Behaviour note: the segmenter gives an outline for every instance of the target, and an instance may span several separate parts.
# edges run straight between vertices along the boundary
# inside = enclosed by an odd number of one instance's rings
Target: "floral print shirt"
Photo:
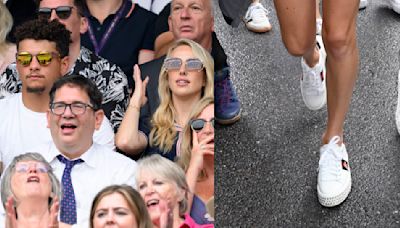
[[[129,103],[129,99],[128,82],[127,77],[121,69],[116,65],[101,57],[96,55],[88,49],[82,46],[80,52],[80,54],[74,65],[68,74],[76,74],[81,75],[94,81],[98,88],[103,93],[103,107],[102,107],[114,130],[116,132],[122,120],[124,114]],[[9,65],[0,77],[0,98],[3,98],[11,94],[20,92],[22,85],[16,68],[16,64],[14,63]]]

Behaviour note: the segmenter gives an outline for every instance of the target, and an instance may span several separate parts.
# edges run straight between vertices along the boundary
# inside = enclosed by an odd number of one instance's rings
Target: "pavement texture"
[[[359,76],[353,95],[345,126],[345,142],[349,155],[352,172],[352,190],[348,198],[342,205],[330,209],[322,207],[318,202],[316,187],[317,171],[321,136],[325,129],[327,114],[326,108],[316,111],[309,111],[303,103],[300,92],[299,82],[301,74],[300,58],[290,56],[283,45],[275,11],[271,0],[262,0],[263,5],[270,10],[270,18],[273,28],[269,33],[255,34],[248,31],[242,22],[236,29],[226,24],[218,7],[215,6],[216,32],[229,57],[232,73],[232,78],[242,104],[242,118],[238,123],[226,127],[218,126],[216,140],[216,227],[400,227],[400,137],[395,125],[395,114],[397,102],[397,89],[399,65],[400,33],[400,16],[389,9],[383,0],[370,1],[367,8],[359,12],[357,24],[358,44],[360,55],[360,65]]]

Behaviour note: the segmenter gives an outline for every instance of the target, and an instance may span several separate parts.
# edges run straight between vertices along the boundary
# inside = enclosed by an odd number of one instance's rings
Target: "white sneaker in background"
[[[399,69],[398,78],[398,90],[397,97],[398,95],[397,102],[397,106],[395,115],[396,125],[397,129],[400,135],[400,71]]]
[[[272,26],[269,21],[268,16],[269,11],[265,9],[261,3],[257,2],[258,3],[252,3],[249,7],[243,19],[244,19],[245,24],[248,29],[249,30],[253,32],[260,33],[269,32],[272,28]]]
[[[300,81],[301,92],[303,100],[305,104],[309,109],[313,110],[317,110],[322,108],[326,103],[326,69],[325,65],[326,61],[326,53],[323,44],[321,35],[316,36],[317,43],[317,47],[319,50],[319,61],[314,67],[310,68],[307,64],[303,58],[301,59],[302,73],[302,77]]]
[[[388,0],[389,7],[394,11],[399,14],[400,14],[400,0]]]
[[[365,9],[366,8],[368,4],[368,0],[360,0],[359,7],[360,11],[361,9]]]
[[[347,197],[351,190],[351,174],[350,167],[348,161],[348,155],[344,144],[340,145],[336,144],[340,141],[340,136],[335,136],[330,140],[328,144],[322,146],[320,150],[320,158],[319,163],[317,185],[317,189],[318,197],[320,204],[326,207],[331,207],[336,206],[342,203]]]

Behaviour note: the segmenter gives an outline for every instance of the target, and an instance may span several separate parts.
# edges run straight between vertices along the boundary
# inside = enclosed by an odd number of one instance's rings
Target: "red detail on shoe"
[[[347,161],[343,160],[342,161],[342,168],[345,170],[349,170],[349,166]]]
[[[320,76],[322,81],[324,81],[324,78],[323,71],[321,71]]]

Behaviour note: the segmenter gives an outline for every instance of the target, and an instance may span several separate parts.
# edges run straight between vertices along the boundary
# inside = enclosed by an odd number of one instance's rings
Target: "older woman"
[[[195,194],[189,196],[189,205],[191,205],[190,215],[197,223],[201,224],[212,223],[214,219],[208,214],[206,203],[214,197],[214,103],[213,99],[205,99],[198,103],[191,113],[190,118],[190,124],[185,127],[182,145],[182,155],[178,162],[186,173],[186,176],[190,191]]]
[[[204,97],[213,97],[214,83],[214,68],[213,60],[209,53],[200,45],[188,39],[180,39],[173,44],[169,50],[160,73],[159,79],[158,92],[160,100],[160,104],[151,119],[151,128],[146,120],[139,128],[139,120],[140,108],[146,103],[145,94],[145,90],[148,80],[141,81],[139,68],[135,66],[135,91],[130,101],[129,107],[126,113],[116,136],[116,146],[128,154],[138,154],[145,149],[149,143],[148,154],[158,153],[172,160],[180,153],[180,133],[188,122],[190,113],[196,103]]]
[[[155,227],[187,227],[191,228],[198,227],[214,227],[214,224],[200,225],[196,224],[192,218],[187,214],[188,208],[187,198],[189,189],[184,172],[178,165],[171,161],[158,155],[151,155],[138,161],[138,170],[136,178],[139,192],[144,200],[150,215],[150,217]],[[168,215],[166,220],[164,215]]]
[[[37,153],[27,153],[15,157],[4,173],[1,185],[1,197],[3,205],[6,209],[7,215],[6,227],[12,228],[21,227],[39,228],[48,227],[58,227],[58,223],[57,218],[59,206],[58,200],[61,194],[61,188],[58,180],[52,171],[51,167],[41,155]]]
[[[137,191],[130,186],[126,185],[112,185],[105,188],[98,193],[94,199],[91,210],[90,217],[90,228],[98,228],[111,226],[115,226],[121,228],[153,228],[147,209],[141,196]]]

